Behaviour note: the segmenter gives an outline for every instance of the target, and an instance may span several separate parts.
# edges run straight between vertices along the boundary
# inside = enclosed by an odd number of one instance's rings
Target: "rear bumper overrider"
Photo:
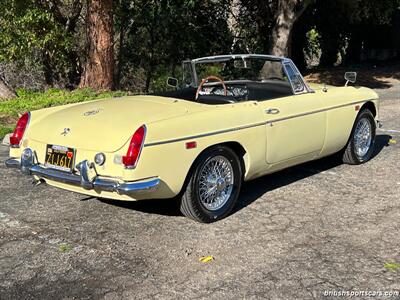
[[[80,174],[71,173],[45,167],[35,162],[36,155],[34,151],[28,148],[23,151],[20,160],[13,158],[8,159],[4,164],[9,168],[13,168],[20,169],[23,174],[36,176],[40,179],[44,180],[48,179],[57,182],[81,187],[86,190],[93,190],[97,192],[115,192],[121,195],[133,196],[153,192],[158,188],[160,181],[156,176],[148,179],[131,182],[120,182],[116,180],[99,178],[96,174],[92,179],[89,174],[95,166],[86,160],[85,160],[77,164],[76,167]]]

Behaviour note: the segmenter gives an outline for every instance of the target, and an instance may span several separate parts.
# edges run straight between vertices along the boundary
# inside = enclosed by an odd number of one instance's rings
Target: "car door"
[[[307,89],[302,77],[293,63],[286,63],[284,68],[293,90],[293,96],[285,97],[262,101],[260,106],[264,114],[266,126],[266,160],[268,164],[275,164],[298,158],[303,161],[314,158],[319,155],[324,143],[326,127],[326,112],[321,109],[323,106],[322,100],[317,97],[315,93]]]

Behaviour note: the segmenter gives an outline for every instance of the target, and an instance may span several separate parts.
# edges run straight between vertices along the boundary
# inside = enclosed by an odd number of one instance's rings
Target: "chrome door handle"
[[[270,108],[264,111],[266,112],[264,113],[269,114],[278,114],[280,112],[279,109],[275,108]]]

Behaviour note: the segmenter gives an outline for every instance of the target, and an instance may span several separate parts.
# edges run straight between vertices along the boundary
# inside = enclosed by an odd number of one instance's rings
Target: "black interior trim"
[[[216,105],[221,104],[230,104],[235,103],[238,101],[232,96],[216,95],[210,94],[212,95],[199,95],[198,100],[199,103],[208,104],[212,104]]]
[[[227,88],[238,87],[247,90],[247,94],[246,99],[233,97],[235,96],[226,96],[213,94],[207,95],[199,95],[198,102],[206,104],[214,105],[232,103],[244,101],[260,101],[274,99],[293,95],[293,91],[289,82],[276,80],[268,80],[262,82],[240,81],[230,82],[226,82]],[[188,87],[177,90],[159,93],[155,93],[154,95],[179,99],[191,101],[195,101],[196,88],[192,87]]]

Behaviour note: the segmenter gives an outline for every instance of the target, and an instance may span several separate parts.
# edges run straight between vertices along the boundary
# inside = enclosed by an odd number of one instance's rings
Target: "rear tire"
[[[370,110],[364,108],[357,117],[353,127],[349,141],[344,150],[342,158],[343,162],[347,164],[356,165],[364,163],[371,159],[373,153],[375,141],[376,131],[376,125],[374,117]]]
[[[216,146],[206,151],[198,158],[185,189],[181,199],[180,209],[183,215],[199,222],[206,223],[210,223],[221,219],[225,217],[231,212],[235,205],[240,192],[242,181],[242,165],[240,160],[233,150],[224,146]]]

